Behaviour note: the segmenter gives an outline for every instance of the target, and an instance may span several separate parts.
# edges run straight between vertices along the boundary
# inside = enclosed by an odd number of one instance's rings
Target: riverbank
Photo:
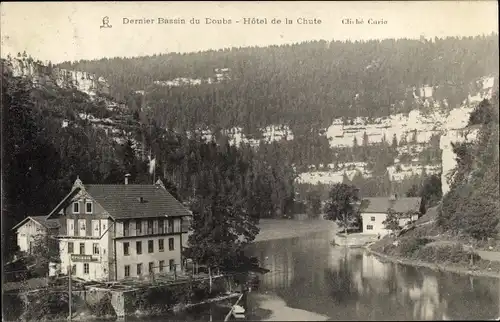
[[[472,244],[470,240],[461,239],[452,236],[438,227],[436,221],[438,212],[436,206],[428,210],[426,214],[417,220],[414,226],[404,232],[399,237],[387,236],[366,246],[367,251],[384,260],[406,265],[429,268],[433,270],[451,272],[456,274],[478,276],[500,278],[500,253],[490,252],[480,250]]]
[[[369,235],[361,233],[352,233],[347,235],[347,238],[343,233],[339,232],[335,236],[332,242],[332,246],[346,246],[352,248],[360,248],[377,240],[377,235]]]
[[[319,219],[300,220],[284,219],[261,219],[259,225],[260,231],[259,233],[254,241],[256,242],[279,239],[299,237],[309,233],[317,232],[330,231],[334,232],[337,228],[336,224],[332,221]]]
[[[500,272],[490,271],[482,269],[475,269],[470,267],[464,266],[457,266],[446,264],[431,263],[413,259],[409,259],[401,257],[391,256],[372,250],[370,245],[364,247],[367,251],[369,253],[376,256],[384,262],[390,262],[405,265],[428,268],[437,271],[447,272],[454,273],[462,275],[467,275],[483,277],[487,277],[500,278]]]

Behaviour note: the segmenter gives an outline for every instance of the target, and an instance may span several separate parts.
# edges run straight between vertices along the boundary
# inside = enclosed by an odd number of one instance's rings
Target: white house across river
[[[397,195],[390,197],[384,197],[364,198],[364,201],[368,202],[366,208],[362,210],[361,214],[363,226],[362,234],[379,235],[384,236],[392,231],[386,229],[384,222],[387,218],[388,210],[391,209],[395,212],[400,215],[399,224],[401,227],[405,226],[408,222],[413,221],[418,219],[421,199],[416,197],[410,197],[398,198]],[[413,214],[405,217],[404,215],[412,211]]]

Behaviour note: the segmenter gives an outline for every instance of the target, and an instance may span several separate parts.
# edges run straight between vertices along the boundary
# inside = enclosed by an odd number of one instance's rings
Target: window
[[[368,230],[373,230],[373,225],[367,225],[366,228]]]
[[[166,232],[171,233],[175,232],[174,231],[174,223],[173,219],[168,219],[168,231]]]
[[[73,212],[74,214],[78,214],[79,212],[79,202],[74,202],[73,205]]]
[[[142,263],[138,263],[140,264],[137,264],[137,274],[139,277],[142,273]]]
[[[164,232],[164,221],[163,219],[159,219],[158,224],[159,230],[158,230],[160,234],[163,234]]]
[[[124,255],[127,256],[129,255],[129,244],[130,243],[127,242],[123,243],[123,247]]]
[[[73,254],[74,252],[74,246],[73,242],[68,242],[68,254]]]
[[[72,219],[67,219],[67,232],[68,236],[74,236],[75,232],[74,231],[74,220]]]
[[[84,262],[83,267],[84,274],[89,274],[89,263],[85,263]]]
[[[92,233],[94,237],[100,237],[99,225],[99,221],[97,220],[92,220]]]
[[[142,241],[137,241],[136,244],[136,250],[138,255],[142,254]]]
[[[140,220],[136,220],[136,235],[138,235],[142,234],[142,221]]]
[[[92,202],[90,201],[86,201],[86,210],[85,208],[86,214],[91,214],[92,212]]]
[[[98,255],[99,253],[99,244],[97,243],[93,243],[93,253],[94,255]]]
[[[77,273],[77,268],[76,264],[73,264],[71,270],[71,274],[74,275]]]
[[[125,265],[124,269],[124,273],[125,277],[130,277],[130,267],[129,265]]]
[[[129,223],[129,221],[125,221],[123,222],[124,236],[129,236],[130,221]]]
[[[169,238],[169,251],[173,251],[174,249],[174,238]]]
[[[159,271],[162,272],[164,271],[165,262],[164,260],[160,260],[159,263]]]
[[[169,267],[170,271],[175,271],[175,261],[174,259],[170,259],[169,262]]]
[[[153,240],[149,240],[148,243],[148,253],[153,253],[154,249],[154,242]]]
[[[149,262],[149,272],[151,275],[154,271],[154,264],[153,262]]]
[[[152,220],[148,220],[148,225],[147,223],[148,229],[148,234],[153,234],[153,222]]]
[[[375,221],[375,217],[373,215],[371,218],[371,221]]]
[[[78,220],[79,232],[79,236],[86,236],[86,220],[84,219],[80,219]]]
[[[159,239],[158,242],[158,248],[160,252],[163,252],[164,250],[164,239]]]
[[[80,243],[79,248],[80,246],[80,254],[85,254],[85,245],[84,243]]]

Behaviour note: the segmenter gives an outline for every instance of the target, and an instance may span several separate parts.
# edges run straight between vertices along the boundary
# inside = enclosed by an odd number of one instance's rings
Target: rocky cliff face
[[[5,61],[5,65],[12,73],[16,77],[30,77],[35,85],[42,85],[51,84],[56,85],[62,88],[75,88],[93,97],[100,94],[109,95],[109,84],[103,77],[99,77],[94,74],[90,74],[86,72],[54,68],[50,66],[43,65],[42,63],[26,57],[21,58],[9,58]]]
[[[467,128],[469,117],[475,106],[484,99],[491,99],[495,87],[496,79],[491,76],[484,76],[477,80],[472,87],[476,88],[462,104],[460,108],[449,109],[445,100],[438,102],[432,99],[433,88],[429,86],[413,89],[414,98],[422,105],[422,110],[413,110],[407,114],[395,114],[385,118],[370,119],[366,117],[359,117],[353,120],[346,121],[339,118],[333,121],[332,125],[325,130],[324,134],[328,139],[332,148],[341,147],[352,147],[355,141],[361,146],[364,137],[368,137],[368,144],[374,144],[386,140],[390,144],[395,137],[398,144],[398,155],[395,159],[393,165],[386,167],[392,181],[401,181],[405,178],[420,174],[424,171],[428,174],[436,174],[441,172],[443,194],[449,191],[450,175],[456,165],[455,156],[450,143],[455,142],[473,141],[478,131]],[[353,165],[339,169],[334,169],[329,165],[322,170],[312,168],[299,176],[298,182],[314,184],[318,183],[327,184],[341,182],[345,173],[350,180],[353,175],[352,169],[368,178],[370,174],[366,167],[358,162]],[[417,154],[425,147],[429,145],[433,137],[439,139],[442,155],[441,160],[435,160],[435,164],[421,164]],[[411,162],[400,162],[400,157],[404,154],[411,155]]]
[[[477,138],[478,130],[477,128],[470,129],[468,128],[464,128],[458,129],[451,130],[441,137],[440,143],[440,147],[442,151],[442,172],[441,177],[442,187],[442,191],[443,197],[450,189],[450,185],[453,179],[452,175],[455,168],[457,164],[456,159],[456,155],[453,151],[452,143],[473,142]]]
[[[450,176],[456,165],[455,156],[452,150],[451,142],[461,142],[474,140],[478,131],[467,129],[468,118],[475,105],[482,100],[491,98],[497,80],[491,76],[483,76],[470,87],[475,88],[459,108],[449,110],[446,99],[440,100],[434,98],[435,87],[429,86],[408,89],[422,109],[414,110],[407,114],[395,114],[385,118],[370,119],[366,117],[359,117],[353,120],[335,119],[330,126],[322,132],[328,139],[332,148],[353,146],[355,140],[360,146],[364,137],[368,136],[368,144],[374,144],[386,139],[390,144],[393,138],[397,139],[399,156],[394,160],[394,164],[386,168],[391,180],[398,181],[424,171],[429,174],[442,172],[442,194],[449,192]],[[104,78],[86,72],[54,68],[27,57],[9,58],[3,62],[15,77],[29,77],[36,86],[52,85],[63,88],[74,88],[89,95],[93,99],[109,94],[109,84]],[[339,165],[330,164],[320,165],[321,170],[311,165],[309,171],[299,174],[298,182],[315,184],[319,182],[329,184],[342,181],[344,174],[350,179],[359,172],[365,177],[372,176],[364,162],[352,162]],[[223,131],[229,138],[231,144],[238,145],[244,141],[257,148],[261,140],[268,142],[286,140],[294,140],[294,135],[287,125],[277,124],[262,128],[262,138],[246,138],[241,128],[227,129]],[[102,128],[119,143],[129,136],[119,125],[122,121],[119,117],[126,108],[123,104],[118,104],[106,98],[105,104],[108,110],[119,112],[112,118],[100,119],[90,115],[80,114],[80,118],[89,120],[97,127]],[[436,160],[435,164],[420,164],[418,154],[433,138],[438,136],[442,153],[441,160]],[[216,69],[217,80],[227,79],[228,69]],[[412,158],[410,163],[400,162],[399,155],[408,154]],[[208,140],[213,135],[210,130],[203,130],[201,134]],[[72,125],[66,120],[62,120],[63,127]]]
[[[473,86],[478,89],[470,93],[460,108],[449,109],[446,99],[440,101],[432,98],[434,87],[426,86],[419,89],[413,88],[414,100],[421,106],[421,110],[412,110],[409,114],[396,113],[389,117],[372,119],[361,117],[346,122],[340,118],[334,120],[331,126],[327,128],[324,132],[332,147],[347,147],[352,146],[355,139],[360,145],[366,132],[369,143],[379,143],[385,138],[389,143],[395,137],[398,142],[403,141],[409,142],[413,139],[418,143],[424,144],[429,142],[434,135],[441,135],[447,131],[465,127],[472,107],[484,99],[491,99],[495,82],[495,78],[491,76],[484,76],[477,80]],[[419,97],[414,93],[419,92]]]
[[[101,109],[101,114],[105,114],[105,116],[98,117],[84,110],[78,110],[78,106],[71,106],[77,109],[76,119],[71,120],[67,119],[61,119],[61,127],[80,127],[79,121],[89,122],[93,127],[101,129],[114,141],[121,144],[127,140],[131,140],[135,147],[138,154],[142,153],[142,144],[134,139],[134,127],[138,126],[136,121],[132,120],[130,114],[125,104],[116,102],[109,95],[109,84],[104,78],[86,72],[54,68],[27,57],[22,57],[14,58],[8,57],[6,60],[2,59],[2,66],[14,77],[20,77],[28,79],[32,82],[33,86],[44,91],[47,90],[54,93],[61,89],[74,89],[88,95],[87,100],[97,109]]]

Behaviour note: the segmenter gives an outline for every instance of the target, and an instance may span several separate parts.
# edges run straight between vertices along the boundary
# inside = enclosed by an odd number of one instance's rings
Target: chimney
[[[131,175],[130,174],[126,174],[125,177],[125,185],[128,185],[129,178]]]

